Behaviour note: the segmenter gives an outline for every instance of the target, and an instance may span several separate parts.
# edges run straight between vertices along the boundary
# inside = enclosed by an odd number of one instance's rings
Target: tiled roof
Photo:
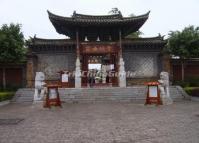
[[[79,34],[83,37],[87,35],[91,35],[94,33],[98,33],[98,35],[100,30],[103,36],[104,35],[106,34],[102,32],[105,31],[112,31],[112,36],[116,35],[113,31],[119,31],[119,28],[122,32],[122,37],[124,37],[133,32],[135,32],[139,30],[141,26],[145,23],[149,16],[149,12],[143,15],[137,16],[127,17],[123,17],[121,13],[112,15],[89,15],[77,14],[75,11],[71,17],[65,17],[56,15],[48,11],[49,18],[56,30],[59,34],[63,34],[68,36],[74,39],[75,37],[75,33],[77,29],[81,29]]]
[[[136,22],[140,22],[144,23],[148,18],[150,12],[147,13],[143,15],[130,17],[124,17],[120,14],[110,15],[101,15],[99,16],[78,14],[76,13],[71,17],[65,17],[56,15],[48,11],[49,19],[50,19],[52,23],[57,22],[64,22],[65,24],[69,24],[80,25],[78,24],[87,25],[96,25],[100,24],[107,25],[114,24],[118,25],[123,24],[130,24],[130,23],[134,24]]]

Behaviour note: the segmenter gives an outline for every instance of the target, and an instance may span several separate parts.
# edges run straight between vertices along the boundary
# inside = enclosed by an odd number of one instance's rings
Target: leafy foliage
[[[187,93],[192,96],[199,97],[199,87],[186,87],[184,88]]]
[[[18,24],[9,24],[11,25],[4,24],[0,29],[0,62],[19,62],[23,60],[24,60],[25,56],[26,49],[24,47],[24,36],[22,32],[21,31],[21,26]]]
[[[199,58],[199,27],[189,26],[190,27],[186,27],[181,31],[171,31],[169,34],[169,38],[168,49],[169,51],[172,55],[180,57],[181,61],[182,68],[182,81],[184,81],[184,70],[185,60],[191,58]]]
[[[142,37],[140,36],[144,34],[140,31],[135,31],[137,32],[134,32],[130,34],[127,36],[125,37],[128,38],[137,38]]]
[[[193,58],[199,58],[199,27],[189,26],[190,27],[186,27],[181,31],[171,31],[169,34],[169,45],[168,45],[170,53],[173,55],[178,56],[182,59]]]

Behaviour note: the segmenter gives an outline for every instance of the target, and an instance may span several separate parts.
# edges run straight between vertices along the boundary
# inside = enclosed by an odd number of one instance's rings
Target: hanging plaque
[[[63,75],[62,73],[62,82],[68,82],[68,74],[64,73]]]

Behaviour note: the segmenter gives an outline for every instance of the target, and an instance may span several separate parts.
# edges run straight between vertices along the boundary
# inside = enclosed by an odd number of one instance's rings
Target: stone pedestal
[[[42,101],[43,98],[45,94],[44,91],[45,93],[45,89],[39,89],[41,90],[35,89],[34,97],[33,101],[36,102]]]
[[[76,60],[76,64],[75,77],[75,88],[81,88],[81,74],[80,61],[79,57],[78,56]]]
[[[126,72],[125,71],[123,58],[120,58],[119,63],[118,79],[119,83],[119,87],[126,87]]]
[[[173,103],[173,101],[170,96],[169,85],[168,85],[165,90],[166,90],[166,96],[165,94],[162,98],[163,105],[168,105]]]
[[[169,105],[173,103],[173,100],[169,97],[162,97],[162,101],[163,105]]]

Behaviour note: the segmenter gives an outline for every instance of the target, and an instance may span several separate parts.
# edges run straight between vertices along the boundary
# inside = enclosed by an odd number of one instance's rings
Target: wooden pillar
[[[171,68],[170,55],[166,54],[164,54],[163,57],[163,71],[165,71],[169,73],[170,75],[171,71]]]
[[[79,33],[77,28],[76,33],[76,50],[77,58],[81,57],[80,56],[80,52],[79,43]]]
[[[34,80],[33,73],[33,61],[31,57],[28,57],[27,66],[26,76],[27,84],[26,86],[30,88],[33,87],[34,83],[33,85],[33,78]]]
[[[27,58],[26,73],[26,81],[27,79],[26,87],[32,88],[33,86],[34,88],[34,83],[36,68],[35,70],[36,66],[35,63],[36,65],[36,59],[37,57],[33,55],[28,55]]]
[[[169,73],[169,77],[170,81],[173,79],[173,75],[171,69],[172,71],[172,66],[171,68],[172,64],[171,66],[170,55],[168,54],[163,54],[162,60],[162,64],[163,66],[162,70]]]
[[[122,58],[122,40],[121,29],[119,29],[119,58]]]

